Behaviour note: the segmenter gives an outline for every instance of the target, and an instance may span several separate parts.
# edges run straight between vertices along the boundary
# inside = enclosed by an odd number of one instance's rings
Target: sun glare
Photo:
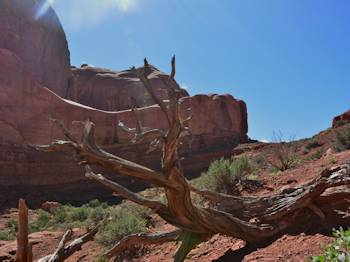
[[[39,19],[48,11],[50,7],[54,2],[56,0],[47,0],[43,1],[39,4],[38,5],[36,8],[35,15],[35,19]]]

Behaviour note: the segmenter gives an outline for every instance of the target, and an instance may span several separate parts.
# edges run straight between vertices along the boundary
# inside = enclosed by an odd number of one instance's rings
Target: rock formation
[[[142,107],[148,106],[154,104],[154,102],[144,88],[135,74],[130,70],[118,72],[106,69],[96,68],[87,65],[83,65],[79,68],[72,67],[73,79],[69,87],[68,98],[79,103],[103,110],[112,111],[117,111],[129,109],[133,106]],[[164,100],[168,99],[167,91],[165,82],[167,75],[153,67],[152,68],[152,72],[149,77],[149,78],[159,97]],[[188,93],[184,90],[182,90],[183,96],[188,96]]]
[[[22,62],[24,69],[30,73],[32,78],[61,96],[66,96],[69,79],[71,78],[70,65],[70,56],[64,31],[53,9],[49,8],[45,13],[40,16],[40,11],[46,1],[40,0],[0,0],[0,48],[12,51]],[[1,67],[5,62],[1,61]]]
[[[81,68],[73,68],[71,77],[69,62],[69,53],[64,33],[57,18],[52,10],[38,20],[33,17],[33,8],[37,8],[34,0],[0,0],[0,132],[0,163],[2,167],[0,178],[0,207],[17,202],[18,197],[27,197],[29,205],[40,204],[43,200],[58,201],[86,200],[100,196],[110,196],[110,192],[84,178],[83,171],[70,157],[60,153],[50,154],[36,151],[29,145],[49,143],[55,139],[63,138],[63,134],[58,129],[54,119],[60,120],[72,133],[76,139],[80,140],[82,128],[81,121],[89,119],[96,124],[96,139],[106,150],[125,158],[156,169],[160,167],[158,150],[145,155],[150,141],[131,145],[129,135],[116,127],[119,120],[129,126],[135,126],[135,120],[130,108],[134,103],[139,107],[137,113],[144,126],[156,128],[167,128],[164,116],[156,105],[146,96],[140,81],[128,71],[117,72],[85,66]],[[186,175],[197,175],[208,166],[211,160],[224,156],[230,156],[232,148],[239,143],[247,140],[247,113],[245,103],[235,99],[230,95],[198,95],[191,97],[183,90],[181,113],[186,117],[189,113],[187,109],[191,108],[193,117],[189,123],[193,136],[185,138],[180,150]],[[163,99],[167,98],[166,86],[164,83],[165,75],[154,68],[150,78],[159,96]],[[119,181],[129,184],[134,182],[118,176]],[[141,184],[136,182],[134,189],[140,188]],[[67,96],[77,102],[63,98]]]
[[[335,127],[339,125],[339,123],[344,122],[342,123],[346,122],[350,122],[350,110],[349,110],[345,112],[344,113],[333,118],[332,125],[332,127]]]

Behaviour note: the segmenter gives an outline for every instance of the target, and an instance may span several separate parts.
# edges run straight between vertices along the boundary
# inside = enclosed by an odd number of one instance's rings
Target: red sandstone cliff
[[[117,111],[129,109],[133,106],[133,102],[138,107],[143,107],[153,105],[154,102],[146,91],[142,84],[134,73],[130,70],[120,71],[120,72],[84,65],[79,68],[72,67],[73,79],[70,85],[67,97],[68,98],[79,103],[99,109],[110,111]],[[166,84],[167,76],[165,73],[161,72],[154,67],[151,67],[152,71],[149,77],[151,84],[160,98],[164,100],[168,99]],[[182,89],[182,96],[188,96],[188,93]]]
[[[34,20],[31,7],[35,7],[35,0],[12,1],[8,0],[0,0],[0,163],[2,167],[0,178],[1,206],[20,196],[34,196],[38,200],[81,200],[110,194],[97,185],[86,180],[81,169],[71,157],[58,153],[50,154],[36,151],[27,144],[44,144],[64,136],[49,118],[60,119],[77,138],[81,135],[81,127],[78,122],[89,119],[95,122],[97,141],[107,150],[120,156],[154,168],[159,168],[159,152],[145,153],[148,147],[148,142],[131,145],[129,135],[116,128],[119,120],[130,126],[135,126],[135,120],[130,110],[132,97],[137,103],[139,117],[144,126],[159,128],[166,128],[166,122],[158,107],[154,105],[145,92],[139,80],[128,71],[118,72],[90,67],[76,68],[72,70],[74,76],[70,80],[69,65],[69,53],[63,31],[53,10],[49,11],[50,24],[56,27],[46,26],[42,20]],[[245,103],[235,99],[230,95],[197,95],[189,98],[184,90],[180,109],[183,115],[188,115],[188,108],[192,109],[193,117],[189,124],[193,137],[191,141],[186,137],[179,153],[184,157],[183,166],[187,175],[197,174],[208,166],[211,160],[224,156],[229,156],[233,147],[247,139],[247,113]],[[165,74],[155,69],[150,76],[159,96],[166,100],[167,94],[164,82]],[[68,96],[84,105],[61,97]],[[125,109],[117,112],[104,111],[99,109],[112,110]],[[28,22],[29,26],[27,31],[22,27]],[[136,189],[141,184],[131,184]],[[130,185],[131,181],[123,181]],[[23,19],[18,18],[23,14]]]
[[[70,56],[64,31],[53,9],[50,8],[44,15],[38,18],[37,15],[43,1],[27,0],[0,0],[0,48],[12,51],[22,62],[23,67],[33,76],[31,77],[61,96],[65,96],[67,91],[69,79],[71,78],[70,65]],[[5,62],[0,60],[1,67]]]

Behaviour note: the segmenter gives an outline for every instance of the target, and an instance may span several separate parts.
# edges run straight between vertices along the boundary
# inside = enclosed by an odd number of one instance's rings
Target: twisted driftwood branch
[[[142,246],[154,244],[160,244],[173,241],[178,241],[178,239],[182,232],[182,230],[174,230],[174,231],[162,233],[155,233],[151,234],[147,233],[143,233],[133,234],[125,237],[103,255],[103,257],[105,257],[109,259],[120,254],[124,251],[133,247],[138,246]]]
[[[188,120],[181,120],[179,113],[179,92],[174,88],[175,64],[175,58],[172,58],[172,71],[168,80],[169,100],[168,106],[157,97],[147,77],[150,71],[149,65],[146,59],[143,69],[134,69],[146,89],[165,115],[169,125],[169,130],[162,135],[162,170],[158,172],[113,155],[104,151],[95,143],[94,134],[94,124],[87,120],[84,128],[83,143],[78,143],[71,141],[57,141],[48,146],[39,147],[47,151],[56,150],[78,154],[85,163],[99,166],[115,172],[121,175],[128,176],[164,188],[167,200],[167,204],[145,198],[106,178],[100,174],[95,174],[90,167],[86,166],[86,176],[97,181],[110,188],[120,195],[138,204],[148,207],[169,223],[180,229],[182,244],[174,260],[183,261],[186,255],[195,245],[217,233],[226,235],[241,239],[252,245],[259,245],[267,242],[290,230],[294,230],[299,225],[316,225],[315,221],[319,220],[331,222],[333,213],[327,209],[330,199],[339,206],[343,205],[345,197],[350,197],[350,165],[345,165],[322,172],[319,177],[302,186],[296,187],[268,197],[237,197],[204,190],[199,190],[189,184],[183,175],[178,154],[178,145],[183,133],[188,129],[184,125]],[[142,235],[127,237],[117,244],[111,255],[116,256],[125,249],[128,244],[142,239]],[[191,198],[191,192],[196,193],[214,203],[213,207],[206,208],[194,205]],[[133,129],[122,127],[126,131],[136,134],[142,134],[144,130],[138,119],[136,110],[133,110],[136,121],[136,128]],[[349,219],[344,218],[338,223],[350,223]],[[346,186],[345,190],[335,191],[339,186]],[[146,237],[147,242],[150,238]]]
[[[49,255],[38,260],[38,262],[62,262],[71,256],[77,251],[81,250],[82,249],[82,245],[92,240],[98,231],[98,225],[83,235],[78,238],[77,238],[70,243],[71,244],[66,245],[69,240],[70,242],[72,235],[72,230],[67,230],[63,236],[62,237],[57,248],[53,254]]]

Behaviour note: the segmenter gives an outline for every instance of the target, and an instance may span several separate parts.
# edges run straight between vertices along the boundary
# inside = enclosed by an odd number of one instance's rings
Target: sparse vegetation
[[[314,138],[316,139],[313,139],[309,142],[308,143],[305,147],[309,150],[315,148],[322,146],[322,142],[321,144],[318,139]]]
[[[285,171],[293,167],[295,167],[298,162],[298,159],[295,151],[296,151],[292,143],[282,142],[279,143],[274,145],[271,150],[271,154],[272,158],[269,162],[273,167],[279,171]]]
[[[309,159],[312,160],[316,160],[321,158],[322,156],[322,152],[319,150],[318,150],[312,154],[311,155],[310,157],[309,155]]]
[[[146,208],[133,204],[129,202],[125,202],[117,206],[110,206],[97,200],[92,200],[87,204],[77,207],[69,205],[63,205],[57,208],[46,211],[39,208],[36,219],[29,224],[29,229],[30,233],[53,229],[86,228],[104,220],[108,220],[108,223],[104,223],[100,228],[97,238],[99,242],[104,245],[110,246],[114,244],[124,236],[134,232],[141,232],[146,230],[147,223],[147,219],[149,212]],[[11,219],[7,222],[6,229],[0,231],[0,240],[13,240],[15,239],[18,226],[16,220]]]
[[[207,172],[200,177],[194,180],[193,182],[195,186],[201,189],[207,189],[218,192],[229,194],[238,194],[238,186],[241,180],[245,179],[249,176],[252,176],[254,171],[254,167],[248,158],[244,157],[237,159],[233,160],[221,159],[212,162]]]
[[[97,237],[98,242],[105,246],[111,246],[120,240],[125,236],[134,233],[145,232],[146,230],[147,222],[146,218],[147,210],[141,206],[129,203],[128,205],[122,205],[113,210],[109,215],[108,219],[108,223],[104,223],[100,229],[99,235]]]
[[[309,261],[316,262],[346,262],[350,261],[350,229],[346,230],[345,231],[342,227],[338,230],[334,231],[335,240],[325,248],[325,251],[323,255],[317,256],[314,257],[309,259]]]
[[[74,207],[70,205],[63,205],[57,208],[50,210],[49,212],[44,210],[38,210],[38,215],[37,219],[30,224],[31,233],[32,232],[44,230],[51,228],[55,229],[60,228],[65,229],[77,227],[78,228],[83,228],[95,223],[96,221],[96,212],[100,212],[100,219],[102,219],[110,212],[110,208],[102,208],[101,206],[93,207],[89,206],[89,204],[86,204],[79,207]]]
[[[338,151],[341,151],[350,150],[350,127],[348,127],[342,130],[337,132],[336,138],[335,147]]]
[[[347,125],[347,121],[343,120],[338,120],[337,122],[336,120],[335,127],[340,127],[345,125],[346,123]]]
[[[12,219],[11,219],[6,223],[6,227],[5,229],[0,231],[0,240],[8,241],[10,240],[14,240],[16,236],[16,233],[18,229],[18,223],[16,220]]]

